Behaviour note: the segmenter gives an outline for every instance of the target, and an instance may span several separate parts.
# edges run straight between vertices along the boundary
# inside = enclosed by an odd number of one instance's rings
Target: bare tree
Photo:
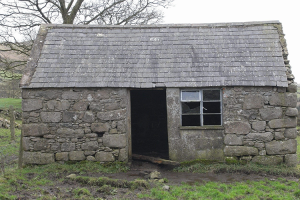
[[[19,60],[9,60],[2,56],[1,57],[1,52],[13,51],[20,54],[24,55],[25,57],[29,56],[30,52],[38,27],[43,23],[49,24],[54,23],[61,24],[81,24],[85,25],[94,24],[108,25],[106,24],[120,25],[151,24],[161,22],[163,17],[162,9],[168,7],[175,0],[0,0],[0,43],[7,48],[0,48],[0,67],[7,77],[12,73],[5,73],[25,64],[27,59]]]

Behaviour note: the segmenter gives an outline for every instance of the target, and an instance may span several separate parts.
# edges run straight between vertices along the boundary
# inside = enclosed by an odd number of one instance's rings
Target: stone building
[[[176,161],[199,159],[224,160],[228,157],[264,164],[274,164],[285,163],[292,166],[297,162],[296,122],[297,110],[296,84],[289,63],[287,50],[281,23],[277,21],[262,22],[202,24],[118,26],[42,25],[40,29],[25,72],[21,81],[23,104],[23,147],[25,164],[44,164],[56,162],[87,160],[105,162],[130,160],[133,154],[156,156]]]

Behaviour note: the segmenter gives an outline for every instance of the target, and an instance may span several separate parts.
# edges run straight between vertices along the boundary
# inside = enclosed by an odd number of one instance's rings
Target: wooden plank
[[[158,164],[170,165],[177,166],[181,164],[179,162],[163,159],[156,157],[146,156],[144,155],[132,154],[132,159],[136,160],[140,160],[149,161],[153,163]]]

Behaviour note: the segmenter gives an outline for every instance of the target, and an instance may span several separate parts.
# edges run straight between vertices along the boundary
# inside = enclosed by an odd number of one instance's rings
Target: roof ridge
[[[44,24],[42,25],[46,27],[61,28],[174,28],[185,28],[190,27],[188,28],[199,27],[207,28],[218,27],[224,27],[245,26],[256,26],[263,25],[276,24],[280,24],[282,23],[278,20],[275,20],[271,21],[259,21],[239,22],[234,22],[214,23],[193,23],[173,24],[161,24],[141,25],[86,25],[66,24]]]

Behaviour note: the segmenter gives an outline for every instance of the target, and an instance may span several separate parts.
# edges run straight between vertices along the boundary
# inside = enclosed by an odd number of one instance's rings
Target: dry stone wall
[[[223,91],[223,118],[225,131],[224,144],[225,144],[224,153],[225,157],[234,157],[238,159],[268,165],[284,163],[294,167],[297,163],[297,157],[296,153],[297,147],[297,143],[296,139],[297,135],[296,125],[298,112],[296,108],[297,100],[296,93],[287,92],[286,88],[268,87],[226,87]]]
[[[118,161],[124,161],[128,160],[127,129],[128,97],[126,89],[113,89],[109,88],[97,89],[86,88],[78,89],[63,89],[23,89],[22,93],[23,99],[23,127],[22,125],[23,136],[24,164],[46,164],[54,162],[77,161],[85,160],[105,162]]]

